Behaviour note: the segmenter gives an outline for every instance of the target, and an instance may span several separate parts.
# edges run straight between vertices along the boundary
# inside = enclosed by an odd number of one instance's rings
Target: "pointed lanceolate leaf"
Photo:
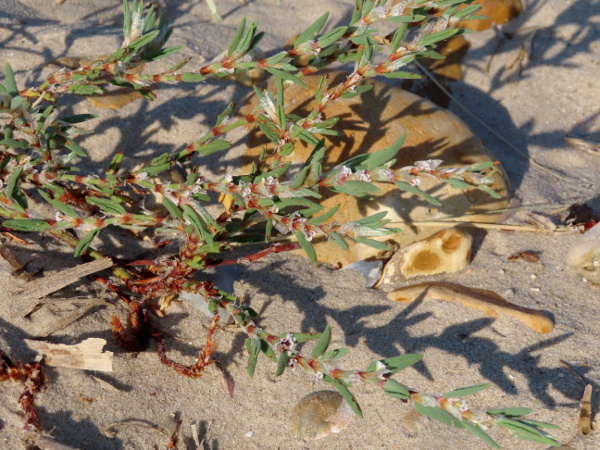
[[[280,355],[277,362],[277,368],[275,376],[279,376],[282,375],[287,365],[289,358],[289,357],[288,353],[284,351]]]
[[[466,429],[474,435],[483,441],[488,445],[493,448],[498,450],[502,448],[484,431],[476,425],[468,421],[463,419],[462,422]]]
[[[172,217],[176,219],[183,219],[183,215],[182,211],[178,208],[178,206],[166,197],[163,197],[162,203]]]
[[[331,328],[328,324],[326,328],[320,338],[313,349],[311,354],[312,358],[317,358],[325,353],[330,343],[331,337]]]
[[[363,416],[360,406],[353,395],[348,388],[343,382],[328,375],[324,375],[323,381],[327,382],[333,385],[340,393],[358,417],[362,418]]]
[[[329,15],[328,11],[320,17],[310,26],[296,38],[293,45],[296,47],[305,42],[309,40],[314,39],[321,30],[325,24]]]
[[[325,361],[330,361],[339,359],[343,357],[349,353],[349,350],[345,348],[341,348],[343,349],[337,349],[324,353],[320,359],[320,360]]]
[[[261,347],[260,339],[255,336],[246,339],[246,348],[249,354],[249,358],[247,370],[248,374],[251,378],[254,376],[256,366]]]
[[[274,351],[270,344],[265,340],[261,338],[261,350],[270,361],[277,363],[278,361]]]
[[[558,442],[552,438],[546,435],[535,427],[518,420],[506,419],[495,420],[496,425],[510,430],[517,438],[553,446],[561,446]]]
[[[77,218],[78,216],[76,212],[72,208],[66,204],[56,199],[51,198],[47,193],[40,189],[38,189],[38,192],[43,199],[59,211],[66,215],[70,217]]]
[[[298,242],[306,253],[312,263],[316,266],[318,262],[315,249],[311,242],[307,240],[303,232],[299,231],[296,231],[295,234]]]
[[[126,213],[125,209],[119,204],[109,199],[100,197],[86,197],[86,202],[92,205],[98,206],[102,211],[111,214],[115,214],[122,215]]]
[[[246,25],[246,18],[244,17],[241,22],[233,37],[228,49],[227,56],[231,56],[233,52],[237,49],[238,45],[240,42],[244,33]]]
[[[420,413],[430,418],[445,424],[451,426],[458,428],[465,428],[462,422],[450,413],[439,407],[429,407],[422,405],[418,403],[414,403],[415,410]]]
[[[423,354],[407,354],[398,356],[384,359],[380,360],[392,374],[411,366],[418,362],[423,358]],[[377,360],[368,366],[367,371],[372,371],[376,370],[377,364]]]
[[[13,97],[19,96],[19,91],[15,79],[13,71],[11,66],[7,63],[5,66],[5,82],[6,88],[9,94]]]
[[[512,408],[505,408],[501,409],[487,410],[487,414],[494,415],[503,415],[510,418],[516,418],[524,416],[534,411],[530,408],[520,407],[514,407]]]
[[[359,238],[361,237],[353,239],[357,242],[361,244],[366,245],[379,250],[386,251],[390,249],[390,248],[387,244],[372,239],[364,238]]]
[[[318,225],[325,222],[330,218],[336,213],[340,206],[341,205],[337,205],[325,213],[321,215],[308,220],[308,224],[311,225]]]
[[[405,386],[395,380],[388,378],[384,384],[384,390],[385,394],[394,398],[405,400],[410,400],[410,393]]]
[[[489,387],[491,385],[488,383],[482,383],[478,384],[460,388],[447,393],[442,397],[446,399],[451,398],[458,398],[474,394],[483,390]]]
[[[333,231],[329,233],[329,235],[337,245],[345,251],[349,250],[349,245],[339,233]]]
[[[79,242],[76,247],[74,251],[74,258],[78,258],[85,253],[92,242],[95,236],[99,233],[100,229],[95,229],[84,236]]]
[[[32,232],[37,231],[44,231],[51,228],[50,224],[43,220],[27,219],[17,219],[13,220],[7,220],[2,223],[3,226],[18,231]]]
[[[441,203],[429,194],[410,184],[402,181],[398,181],[394,183],[399,189],[416,195],[423,198],[433,205],[437,206],[441,206]]]

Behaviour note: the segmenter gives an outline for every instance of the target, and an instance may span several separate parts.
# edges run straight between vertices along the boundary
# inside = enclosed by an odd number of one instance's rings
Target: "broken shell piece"
[[[332,433],[339,433],[348,425],[355,415],[350,406],[337,391],[317,391],[302,398],[294,408],[292,414],[292,428],[294,435],[300,439],[309,440],[320,439],[325,437]]]
[[[578,238],[567,254],[567,262],[570,267],[590,281],[594,283],[600,283],[600,222],[590,229],[584,234]]]
[[[544,312],[512,304],[494,292],[488,290],[469,288],[461,285],[449,283],[421,283],[394,290],[388,293],[388,298],[402,302],[411,302],[417,300],[428,300],[433,299],[460,302],[465,306],[483,311],[487,315],[494,318],[499,318],[501,314],[509,315],[518,319],[535,331],[541,333],[547,333],[553,330],[554,323]]]
[[[384,269],[380,284],[385,284],[402,282],[411,277],[453,272],[464,269],[469,263],[472,243],[472,236],[467,231],[451,228],[439,232],[427,238],[400,249],[388,262]]]
[[[355,271],[361,274],[365,279],[366,284],[365,287],[369,289],[375,286],[381,278],[383,261],[379,260],[375,260],[373,261],[358,261],[351,264],[341,269],[341,270],[345,270],[350,269]]]

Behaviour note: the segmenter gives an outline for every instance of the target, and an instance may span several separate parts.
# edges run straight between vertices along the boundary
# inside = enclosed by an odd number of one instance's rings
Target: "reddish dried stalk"
[[[221,316],[217,315],[214,316],[208,331],[207,336],[206,343],[203,349],[200,350],[198,358],[195,364],[188,366],[183,365],[174,361],[167,356],[162,338],[158,332],[154,333],[153,336],[157,344],[157,352],[162,363],[172,368],[179,373],[189,377],[196,378],[202,376],[206,367],[216,362],[211,357],[216,348],[215,342],[213,336]]]
[[[42,430],[35,405],[35,396],[39,391],[43,383],[41,367],[41,363],[13,363],[9,357],[0,349],[0,382],[10,379],[16,381],[22,381],[24,385],[24,390],[19,398],[18,403],[25,412],[26,420],[23,429],[29,431],[33,431],[38,432]]]

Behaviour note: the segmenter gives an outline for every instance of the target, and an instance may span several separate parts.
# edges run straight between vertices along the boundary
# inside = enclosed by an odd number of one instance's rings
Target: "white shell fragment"
[[[385,266],[380,284],[398,283],[413,277],[458,271],[463,269],[469,264],[472,244],[472,237],[467,231],[451,228],[439,232],[425,239],[421,240],[399,250]]]
[[[350,269],[361,274],[365,279],[366,284],[365,285],[366,288],[371,288],[375,286],[381,277],[382,271],[383,262],[380,260],[374,260],[372,261],[357,261],[349,265],[342,268],[341,270]]]
[[[570,267],[590,281],[594,283],[600,283],[600,223],[597,224],[577,239],[567,254],[567,262]]]
[[[345,428],[355,416],[350,406],[337,391],[318,391],[310,394],[301,399],[294,408],[292,414],[292,429],[295,436],[300,439],[309,440],[321,439],[332,433],[339,433]]]

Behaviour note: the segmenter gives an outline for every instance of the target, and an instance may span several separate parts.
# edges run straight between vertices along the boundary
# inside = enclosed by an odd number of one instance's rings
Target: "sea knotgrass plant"
[[[471,17],[479,8],[468,0],[406,0],[389,7],[384,0],[356,0],[350,23],[322,33],[328,17],[326,13],[296,38],[291,49],[254,62],[247,57],[262,37],[255,23],[241,22],[224,57],[192,72],[181,71],[190,60],[185,58],[163,73],[145,74],[131,71],[138,65],[177,53],[180,47],[164,47],[172,31],[165,16],[158,17],[152,8],[145,13],[142,2],[124,2],[124,45],[106,58],[73,70],[61,69],[37,87],[19,89],[10,66],[5,66],[4,83],[0,85],[0,112],[4,122],[0,134],[0,214],[5,229],[48,235],[73,247],[75,258],[105,258],[92,245],[93,238],[115,226],[134,231],[175,232],[185,241],[177,254],[114,265],[112,280],[103,280],[130,308],[126,325],[114,316],[111,325],[125,350],[143,350],[151,339],[155,339],[160,360],[186,376],[198,377],[213,362],[214,339],[223,309],[247,336],[248,372],[252,377],[261,353],[275,365],[278,377],[288,368],[299,367],[336,388],[360,417],[362,411],[349,388],[360,381],[381,388],[386,395],[412,405],[418,412],[454,427],[466,429],[494,448],[500,448],[484,431],[493,425],[507,429],[517,438],[555,446],[560,445],[543,430],[554,426],[521,417],[531,412],[527,407],[473,412],[462,398],[488,387],[485,383],[458,389],[441,396],[410,389],[391,376],[423,358],[410,354],[375,361],[358,370],[342,370],[336,366],[348,349],[328,350],[332,330],[328,327],[321,333],[271,333],[255,325],[256,312],[210,282],[193,281],[192,275],[207,268],[236,261],[223,259],[224,253],[258,239],[248,224],[262,217],[262,242],[283,236],[292,237],[292,243],[276,244],[240,259],[252,261],[274,252],[303,248],[315,265],[318,259],[311,242],[314,236],[324,235],[346,249],[350,240],[382,249],[386,245],[370,238],[398,232],[386,227],[385,212],[340,225],[334,221],[337,208],[326,211],[315,201],[325,189],[365,197],[379,191],[374,183],[393,183],[400,189],[438,202],[418,187],[421,177],[435,177],[459,189],[476,187],[494,195],[489,187],[492,162],[454,169],[439,169],[439,161],[422,161],[400,169],[391,169],[403,140],[372,153],[357,156],[324,172],[321,163],[328,149],[322,136],[344,133],[335,129],[337,118],[322,115],[332,103],[366,92],[371,87],[361,83],[370,77],[409,78],[417,76],[400,70],[416,58],[439,58],[434,46],[440,41],[465,31],[455,27],[458,21]],[[151,100],[155,97],[153,86],[163,83],[200,83],[211,77],[224,78],[260,67],[277,78],[277,92],[255,90],[260,104],[244,118],[233,119],[233,104],[217,117],[208,132],[182,150],[172,150],[128,172],[121,170],[124,152],[117,152],[103,174],[79,175],[77,165],[88,156],[74,138],[85,131],[76,126],[94,117],[90,114],[66,117],[60,115],[60,99],[65,95],[102,94],[108,84],[135,89]],[[187,367],[168,358],[161,336],[160,320],[154,315],[158,303],[185,293],[203,295],[213,316],[204,347],[195,364]],[[201,158],[232,147],[223,136],[233,129],[250,124],[258,126],[271,142],[246,175],[206,180],[197,164]],[[326,90],[324,78],[315,94],[316,106],[304,117],[285,113],[285,85],[292,82],[303,86],[302,76],[318,71],[332,62],[352,62],[355,67],[343,83]],[[315,147],[310,157],[294,176],[286,178],[290,163],[282,162],[299,139]],[[14,364],[2,353],[0,379],[31,379],[30,372],[39,377],[39,364],[32,373],[28,365]],[[230,200],[217,218],[207,212],[208,193],[222,194]],[[160,176],[176,166],[186,173],[182,183],[161,183]],[[144,208],[144,198],[161,196],[164,214]],[[34,390],[26,397],[30,429],[39,428],[32,402]],[[382,22],[393,24],[396,30],[382,36],[373,26]],[[316,340],[310,356],[299,351],[296,344]],[[308,66],[296,67],[294,57],[309,56]],[[53,210],[35,208],[35,203],[44,202]]]

